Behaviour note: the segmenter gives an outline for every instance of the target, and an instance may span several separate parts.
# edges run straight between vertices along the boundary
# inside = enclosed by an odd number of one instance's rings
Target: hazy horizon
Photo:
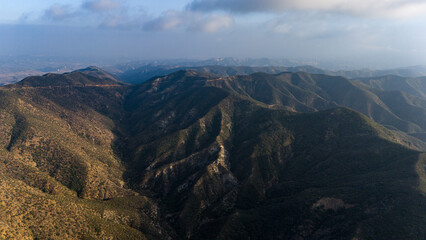
[[[9,2],[2,0],[0,12],[0,56],[46,56],[103,59],[201,59],[231,57],[240,58],[265,58],[298,60],[305,59],[326,63],[351,65],[355,68],[370,68],[379,69],[426,64],[426,50],[422,48],[426,35],[421,27],[426,23],[426,4],[415,0],[369,1],[365,0],[350,3],[342,0],[329,0],[318,3],[312,0],[269,0],[265,1],[255,0],[246,1],[236,0],[195,0],[161,1],[107,0],[51,1],[35,2],[27,0],[20,0]]]

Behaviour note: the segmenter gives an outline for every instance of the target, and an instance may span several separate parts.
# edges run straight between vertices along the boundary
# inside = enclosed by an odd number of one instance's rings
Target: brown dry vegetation
[[[365,110],[371,118],[393,115],[395,127],[421,133],[423,121],[412,122],[394,115],[395,102],[381,100],[386,94],[376,95],[372,91],[356,87],[352,82],[339,78],[328,78],[323,75],[313,76],[301,73],[276,75],[256,74],[243,77],[220,78],[191,71],[183,71],[149,81],[139,86],[123,85],[98,69],[88,69],[63,75],[50,74],[43,77],[28,78],[18,84],[0,88],[0,239],[284,239],[424,239],[426,219],[425,196],[425,156],[418,150],[425,149],[426,144],[401,132],[392,131],[376,123],[364,115],[346,108],[325,109],[341,105]],[[410,97],[413,109],[421,109],[423,102]],[[349,91],[349,95],[334,90],[335,83]],[[355,102],[344,96],[351,96],[363,102]]]
[[[167,231],[163,231],[155,214],[149,214],[157,211],[155,203],[127,188],[122,176],[125,168],[113,148],[115,122],[110,117],[99,113],[97,107],[102,100],[105,104],[106,99],[100,99],[96,102],[87,97],[100,91],[101,85],[90,89],[67,87],[56,92],[44,89],[7,88],[0,91],[1,104],[0,115],[0,161],[1,191],[0,199],[1,211],[0,239],[143,239],[154,236],[162,238],[167,235]],[[116,89],[106,86],[105,91],[119,99],[123,88],[121,84],[116,84]],[[80,99],[64,101],[60,93],[66,91],[72,97],[77,95]],[[119,199],[123,204],[108,199]],[[58,98],[62,98],[62,101],[54,102]],[[112,102],[118,99],[107,99]],[[105,93],[105,98],[111,97]]]

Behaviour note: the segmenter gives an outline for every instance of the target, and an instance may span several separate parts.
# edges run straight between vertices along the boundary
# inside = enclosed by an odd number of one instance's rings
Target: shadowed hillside
[[[408,95],[370,89],[343,78],[301,73],[284,73],[276,75],[257,73],[246,76],[220,77],[216,75],[191,71],[178,71],[164,77],[155,78],[136,86],[123,84],[95,67],[66,74],[28,78],[17,84],[0,88],[0,186],[4,194],[0,194],[0,237],[24,239],[86,238],[99,239],[398,239],[424,239],[426,235],[426,195],[425,155],[418,150],[425,149],[425,143],[401,132],[389,130],[389,125],[404,131],[421,134],[424,124],[419,116],[425,110],[422,100]],[[387,129],[370,119],[388,125]]]
[[[180,70],[194,70],[198,72],[203,72],[215,74],[222,77],[227,77],[241,75],[249,75],[258,72],[262,72],[270,74],[276,74],[284,72],[290,72],[294,73],[301,72],[305,72],[311,74],[324,74],[330,76],[339,76],[351,79],[358,79],[362,81],[373,81],[375,85],[382,85],[382,80],[388,81],[392,79],[392,81],[402,79],[409,79],[408,82],[416,82],[426,75],[426,70],[425,66],[416,66],[401,68],[382,70],[358,69],[360,70],[346,70],[332,71],[308,65],[295,66],[291,67],[285,67],[285,65],[279,65],[263,64],[257,65],[255,64],[243,65],[235,63],[233,64],[225,64],[218,62],[204,62],[180,63],[177,62],[173,64],[160,63],[142,64],[125,64],[107,68],[110,71],[115,74],[123,81],[128,83],[139,84],[153,77],[167,75]],[[396,86],[392,84],[388,86]],[[407,93],[413,94],[411,91]]]
[[[268,82],[278,80],[274,76],[258,74],[254,76],[227,79],[213,78],[190,71],[181,71],[165,77],[154,79],[138,87],[128,98],[127,106],[131,113],[128,126],[131,133],[127,143],[133,151],[130,160],[129,181],[142,191],[148,191],[153,197],[165,202],[171,220],[183,236],[198,238],[268,238],[273,239],[279,236],[284,239],[301,238],[311,239],[330,238],[389,238],[407,235],[410,230],[393,231],[391,226],[397,226],[399,221],[410,222],[415,226],[426,219],[408,220],[397,212],[407,203],[424,214],[424,197],[413,191],[407,190],[404,184],[418,186],[420,178],[414,167],[422,161],[423,155],[392,142],[401,140],[397,136],[358,113],[347,109],[337,109],[307,114],[303,114],[270,108],[271,98],[260,99],[283,91],[269,86],[282,84]],[[376,201],[388,203],[391,199],[392,205],[380,210]],[[376,232],[371,226],[381,226],[382,232]],[[390,179],[394,177],[401,179],[396,182]],[[424,236],[424,232],[418,228],[418,233]],[[258,83],[252,81],[257,76]],[[252,97],[260,101],[252,101]],[[394,216],[390,219],[385,216]]]
[[[122,176],[126,169],[114,147],[114,142],[119,134],[116,123],[122,114],[121,106],[127,87],[94,68],[62,75],[49,74],[44,77],[29,78],[15,85],[10,85],[0,90],[1,148],[0,160],[1,182],[2,191],[0,220],[5,224],[0,227],[0,238],[33,239],[46,239],[65,238],[69,239],[104,238],[114,237],[120,239],[167,238],[168,234],[161,226],[156,203],[128,188]]]
[[[322,74],[331,73],[330,71],[326,71],[321,69],[310,66],[287,67],[273,66],[256,67],[242,66],[228,66],[212,65],[191,67],[187,66],[157,66],[147,65],[132,69],[127,69],[122,72],[115,69],[110,69],[114,72],[125,82],[135,84],[139,84],[150,79],[154,77],[162,76],[167,75],[179,71],[193,70],[194,71],[212,74],[223,77],[227,77],[239,75],[247,75],[252,74],[258,72],[263,72],[271,74],[277,74],[283,72],[308,72],[314,74]]]
[[[284,108],[292,111],[301,112],[309,112],[326,109],[338,106],[348,107],[358,111],[366,115],[372,119],[382,124],[410,133],[418,133],[425,132],[426,126],[426,122],[424,122],[426,111],[426,102],[422,99],[399,92],[389,92],[372,89],[361,86],[356,82],[340,77],[334,77],[330,76],[309,74],[308,73],[284,73],[276,75],[271,75],[263,73],[258,73],[246,76],[236,76],[228,78],[221,78],[216,81],[211,81],[206,84],[228,89],[241,95],[247,96],[255,100],[265,103],[274,108]]]
[[[407,93],[411,95],[419,97],[426,98],[426,78],[424,77],[414,78],[410,78],[393,75],[388,75],[386,76],[370,78],[362,78],[356,80],[363,83],[372,88],[388,91],[399,91]]]

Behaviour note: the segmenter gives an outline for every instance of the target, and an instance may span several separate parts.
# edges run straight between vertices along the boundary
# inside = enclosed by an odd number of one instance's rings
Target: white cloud
[[[140,27],[147,18],[144,12],[141,12],[140,14],[133,16],[129,15],[126,11],[119,11],[111,14],[106,14],[108,15],[103,16],[102,21],[99,25],[100,27],[105,28],[127,29],[133,29],[140,28]]]
[[[200,21],[195,21],[191,23],[188,27],[188,30],[198,31],[205,32],[215,32],[221,29],[231,28],[229,27],[233,26],[234,22],[233,18],[227,15],[216,15],[214,14],[209,16],[198,19],[194,19]]]
[[[92,0],[90,1],[85,1],[82,5],[82,7],[91,11],[98,12],[106,12],[115,10],[119,8],[120,7],[120,3],[118,1],[112,0]]]
[[[171,10],[166,12],[161,16],[145,23],[143,27],[145,30],[152,31],[158,31],[174,29],[178,27],[188,20],[186,15],[181,12],[177,11],[171,11]]]
[[[45,10],[44,16],[49,19],[55,20],[55,21],[59,20],[63,20],[65,19],[73,16],[73,13],[70,7],[67,5],[54,4],[54,5]]]
[[[111,28],[126,27],[127,23],[126,25],[127,20],[126,22],[121,16],[117,15],[112,15],[108,17],[99,25],[102,27]]]
[[[326,12],[343,14],[347,15],[386,18],[408,18],[422,15],[426,13],[426,2],[422,0],[340,0],[195,0],[187,6],[189,9],[201,11],[209,11],[222,10],[241,13],[260,12],[288,12],[296,10],[303,11]]]
[[[186,11],[167,11],[159,17],[147,22],[143,25],[143,29],[149,31],[158,31],[171,30],[182,29],[188,31],[213,32],[232,27],[234,25],[234,21],[232,17],[228,15],[221,14],[221,15],[216,14],[208,15],[202,14],[198,12]]]
[[[124,29],[139,28],[148,18],[145,12],[142,8],[135,8],[131,9],[124,4],[125,0],[90,0],[82,3],[76,10],[71,7],[72,6],[55,4],[46,9],[43,20],[54,21],[63,24],[65,19],[67,24],[77,26],[97,26],[103,28],[111,28]]]
[[[297,39],[315,39],[319,40],[324,39],[335,39],[349,36],[353,37],[359,33],[363,33],[368,29],[375,29],[375,32],[381,32],[381,27],[374,21],[362,20],[351,18],[347,18],[330,14],[325,14],[312,13],[308,14],[303,14],[303,17],[299,14],[286,14],[283,16],[277,17],[264,22],[260,27],[260,29],[267,34],[273,33],[278,34],[284,34],[288,37],[290,37]],[[369,32],[364,34],[371,37],[371,32]],[[385,21],[377,21],[381,23]]]
[[[284,19],[274,19],[265,23],[265,25],[266,29],[276,33],[289,33],[292,28],[290,24]]]

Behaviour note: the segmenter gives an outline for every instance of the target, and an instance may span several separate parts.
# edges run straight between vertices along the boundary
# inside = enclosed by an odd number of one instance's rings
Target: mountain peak
[[[100,68],[96,66],[89,66],[89,67],[81,69],[76,70],[70,73],[79,72],[87,74],[93,73],[106,75],[110,75]]]
[[[94,65],[90,66],[89,66],[83,69],[76,70],[79,71],[102,71],[102,72],[104,71],[100,68]]]
[[[179,70],[173,73],[168,75],[174,78],[177,77],[189,77],[206,78],[215,78],[220,77],[215,74],[201,71],[197,71],[192,69],[181,69],[183,70]]]
[[[54,87],[87,86],[99,86],[124,85],[117,80],[111,75],[105,72],[101,69],[95,66],[91,66],[86,68],[62,74],[50,73],[40,76],[31,76],[24,79],[17,83],[9,86],[12,88],[17,87]]]

